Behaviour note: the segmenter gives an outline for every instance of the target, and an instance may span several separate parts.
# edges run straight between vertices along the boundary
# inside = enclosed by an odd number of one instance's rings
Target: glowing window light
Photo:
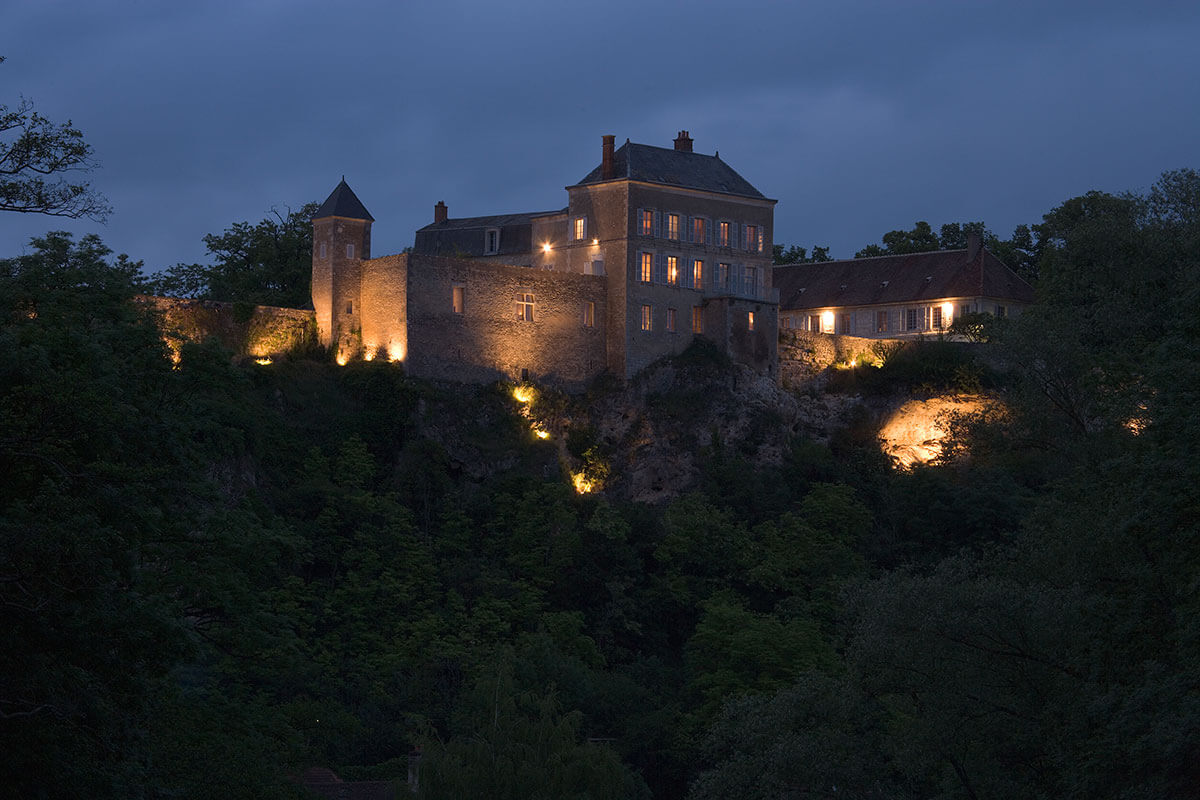
[[[954,306],[951,302],[946,302],[942,304],[942,321],[943,325],[950,325],[952,321]]]
[[[821,314],[822,328],[822,332],[831,333],[833,330],[835,316],[832,311],[826,311]]]

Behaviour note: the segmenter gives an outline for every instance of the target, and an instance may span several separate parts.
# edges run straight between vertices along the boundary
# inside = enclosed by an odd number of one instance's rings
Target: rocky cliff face
[[[700,460],[717,444],[743,455],[759,466],[778,464],[796,436],[825,441],[842,423],[847,412],[856,404],[856,399],[823,394],[799,395],[741,365],[732,364],[711,353],[690,352],[678,358],[663,360],[648,368],[624,386],[575,399],[551,425],[558,437],[568,436],[571,429],[586,431],[606,461],[609,473],[604,490],[623,499],[654,503],[668,500],[691,488],[700,473]],[[567,461],[578,461],[566,452]]]

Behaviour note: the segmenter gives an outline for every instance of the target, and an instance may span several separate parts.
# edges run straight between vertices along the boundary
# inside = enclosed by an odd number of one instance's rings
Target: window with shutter
[[[657,238],[661,238],[662,232],[662,212],[655,210],[653,213],[653,236]]]

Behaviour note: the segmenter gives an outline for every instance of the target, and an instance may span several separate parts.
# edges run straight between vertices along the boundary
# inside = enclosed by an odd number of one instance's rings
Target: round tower
[[[370,258],[370,236],[373,219],[343,178],[313,216],[312,285],[312,300],[317,322],[319,340],[323,346],[334,347],[339,361],[358,354],[361,349],[362,262]]]

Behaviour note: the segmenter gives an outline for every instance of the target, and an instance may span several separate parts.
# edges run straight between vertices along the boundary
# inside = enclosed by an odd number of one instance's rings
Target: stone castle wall
[[[514,380],[530,379],[558,384],[566,388],[581,388],[605,370],[606,281],[603,276],[585,275],[460,259],[415,255],[407,256],[407,372],[418,377],[479,383],[501,379]],[[518,301],[522,295],[532,295],[532,320],[518,319]],[[462,309],[454,309],[455,287],[461,288]],[[590,302],[590,325],[585,324]]]
[[[394,361],[405,360],[408,350],[407,280],[409,256],[401,254],[382,257],[363,262],[361,266],[362,283],[361,296],[361,344],[367,357],[385,357]]]
[[[255,306],[202,300],[141,296],[137,300],[152,307],[160,316],[164,338],[175,353],[183,341],[203,341],[213,337],[237,356],[269,357],[312,345],[316,339],[316,319],[313,311],[265,306]]]

